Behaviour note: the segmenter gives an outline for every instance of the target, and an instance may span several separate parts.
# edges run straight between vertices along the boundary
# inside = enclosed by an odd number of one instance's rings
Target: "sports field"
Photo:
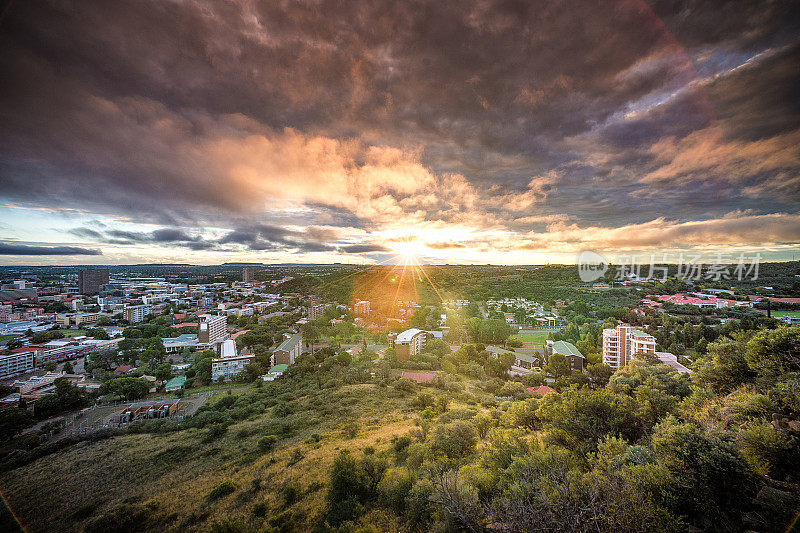
[[[799,318],[800,316],[800,311],[772,311],[772,316],[778,318],[776,317],[790,316],[788,317]]]
[[[524,345],[529,346],[536,345],[538,346],[544,344],[547,338],[549,331],[529,330],[525,329],[509,337],[512,339],[518,339],[522,341]]]

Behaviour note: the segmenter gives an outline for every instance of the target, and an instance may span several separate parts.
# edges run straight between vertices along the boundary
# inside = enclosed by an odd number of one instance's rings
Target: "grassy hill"
[[[498,378],[497,361],[472,344],[444,357],[435,381],[425,387],[398,377],[388,362],[323,351],[303,356],[278,380],[220,391],[194,415],[182,421],[149,421],[82,440],[41,443],[36,435],[16,438],[0,455],[0,491],[26,531],[179,531],[216,532],[335,531],[339,532],[416,531],[684,531],[694,526],[706,531],[786,531],[800,509],[800,358],[800,326],[749,333],[735,332],[708,345],[708,353],[695,364],[691,377],[649,358],[638,359],[610,376],[602,372],[560,376],[553,384],[560,392],[531,397],[524,382]],[[12,517],[4,516],[1,529],[11,531]]]

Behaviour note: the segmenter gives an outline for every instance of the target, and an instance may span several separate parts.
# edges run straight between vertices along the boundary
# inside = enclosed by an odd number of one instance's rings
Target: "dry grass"
[[[334,457],[343,449],[358,451],[370,445],[380,450],[388,447],[391,436],[404,434],[414,427],[413,418],[409,416],[408,399],[393,389],[363,384],[316,391],[287,402],[295,410],[283,419],[276,420],[272,415],[274,407],[253,418],[232,425],[224,436],[212,442],[203,442],[204,430],[192,429],[160,434],[131,434],[91,443],[85,442],[0,475],[0,486],[9,503],[28,531],[80,531],[89,517],[99,515],[113,503],[158,500],[157,515],[162,518],[155,529],[207,530],[212,520],[233,515],[249,516],[258,502],[267,502],[272,515],[283,510],[280,490],[290,482],[299,483],[305,494],[291,507],[302,528],[310,529],[324,512],[325,483]],[[298,428],[292,436],[279,440],[273,451],[262,455],[257,448],[259,439],[275,430],[276,424],[287,422]],[[214,487],[226,479],[237,483],[236,492],[212,502],[207,497]],[[341,429],[349,423],[357,432],[352,439]],[[221,391],[209,404],[226,394]],[[234,394],[244,393],[247,389],[239,389]]]

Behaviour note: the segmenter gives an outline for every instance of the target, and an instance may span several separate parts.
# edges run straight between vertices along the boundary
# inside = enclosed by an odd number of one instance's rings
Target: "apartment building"
[[[603,329],[602,361],[616,370],[627,365],[634,356],[639,353],[646,353],[655,354],[656,342],[654,337],[645,333],[638,329],[626,324],[621,324],[613,329]]]
[[[389,334],[389,347],[394,348],[397,356],[397,361],[404,361],[408,360],[413,356],[420,353],[426,344],[428,333],[420,329],[412,328],[397,334]]]
[[[149,305],[136,305],[134,306],[127,306],[123,311],[123,318],[131,323],[139,323],[144,321],[145,317],[152,313],[152,307]]]
[[[100,286],[109,283],[109,269],[107,268],[86,267],[78,271],[79,285],[79,292],[82,294],[96,294],[100,291]]]
[[[307,316],[309,321],[315,320],[323,315],[325,308],[325,304],[313,304],[308,307],[308,311]]]
[[[370,313],[370,301],[362,300],[354,303],[353,307],[354,315],[359,316],[368,316]]]
[[[24,373],[33,371],[34,367],[34,361],[35,351],[24,351],[26,352],[14,353],[0,356],[0,379],[4,379]]]
[[[198,333],[198,343],[206,345],[211,345],[227,338],[227,317],[223,315],[215,315],[205,314],[199,316]]]
[[[246,283],[251,283],[255,281],[254,275],[254,271],[255,272],[253,267],[248,266],[243,268],[243,282]]]

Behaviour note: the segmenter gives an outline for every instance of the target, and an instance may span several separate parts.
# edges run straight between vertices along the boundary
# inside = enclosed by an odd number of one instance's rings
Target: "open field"
[[[800,318],[800,311],[772,311],[771,313],[773,317],[782,317],[786,316],[796,318]]]
[[[525,346],[540,346],[546,342],[549,332],[550,331],[532,330],[525,329],[518,332],[510,337],[512,339],[518,339],[522,341]]]
[[[86,330],[80,329],[60,329],[59,331],[63,334],[65,338],[79,336],[84,335],[86,334]]]

